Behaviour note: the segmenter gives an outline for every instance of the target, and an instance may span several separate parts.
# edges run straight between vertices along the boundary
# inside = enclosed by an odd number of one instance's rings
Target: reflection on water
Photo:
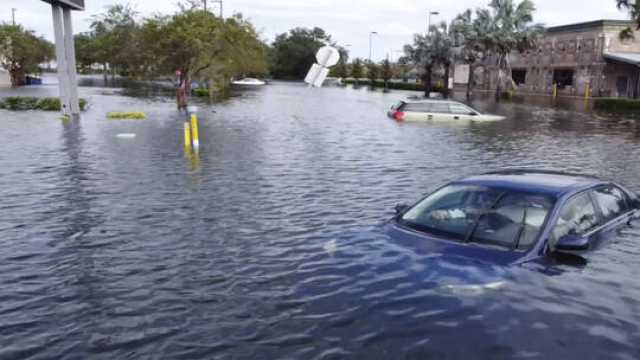
[[[388,107],[405,94],[338,88],[309,89],[300,84],[277,83],[213,105],[200,104],[200,153],[184,152],[182,132],[184,117],[161,91],[126,97],[132,88],[83,87],[80,92],[93,103],[80,121],[61,122],[55,114],[0,112],[1,141],[0,177],[0,358],[119,358],[130,357],[210,358],[365,358],[468,359],[534,358],[631,359],[639,357],[640,276],[639,223],[623,231],[612,244],[586,258],[556,258],[511,269],[487,268],[430,253],[386,237],[378,224],[391,216],[395,203],[410,203],[442,183],[469,174],[509,166],[531,166],[592,173],[616,180],[639,192],[640,125],[630,120],[601,116],[568,104],[493,103],[480,97],[471,104],[481,110],[506,115],[506,121],[482,124],[398,124],[384,117]],[[145,121],[113,121],[103,115],[112,110],[146,111]],[[136,134],[135,138],[117,138],[120,133]]]

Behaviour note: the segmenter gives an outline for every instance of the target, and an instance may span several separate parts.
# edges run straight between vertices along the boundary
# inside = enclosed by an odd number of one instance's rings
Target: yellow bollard
[[[556,98],[557,96],[557,84],[553,84],[553,98]]]
[[[591,90],[590,88],[590,84],[587,84],[585,90],[585,99],[589,99]]]
[[[191,116],[191,126],[192,140],[194,148],[198,148],[199,146],[199,139],[198,124],[197,117],[194,113]]]
[[[184,146],[187,147],[191,147],[191,130],[190,126],[188,122],[185,122],[184,125]]]

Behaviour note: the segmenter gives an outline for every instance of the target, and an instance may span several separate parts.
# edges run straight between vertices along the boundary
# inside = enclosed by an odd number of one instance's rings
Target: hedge
[[[640,116],[640,100],[631,99],[623,98],[594,98],[594,108],[598,110],[609,112],[620,113],[634,113]]]
[[[386,84],[388,89],[402,90],[415,91],[424,91],[424,85],[420,83],[410,82],[394,82],[390,81]],[[370,86],[371,82],[369,79],[359,79],[357,82],[358,85],[366,86]],[[384,80],[375,80],[374,87],[384,88]],[[346,84],[354,84],[356,83],[355,79],[350,78],[342,81]],[[436,85],[432,87],[432,92],[440,92],[443,88]]]
[[[19,96],[15,96],[13,97],[8,97],[0,99],[0,109],[4,109],[17,111],[32,110],[57,111],[61,110],[60,100],[57,98],[53,98],[49,97],[43,98]],[[79,99],[80,110],[85,110],[87,103],[86,99]]]

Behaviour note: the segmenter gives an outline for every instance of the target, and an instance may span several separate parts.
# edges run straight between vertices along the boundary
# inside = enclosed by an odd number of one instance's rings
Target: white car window
[[[446,103],[435,102],[431,103],[431,108],[430,112],[435,113],[443,113],[447,114],[450,113],[449,107],[447,103]]]
[[[453,103],[449,105],[450,111],[453,114],[468,115],[476,112],[466,106],[459,104],[457,104]]]
[[[406,112],[430,112],[431,108],[429,103],[407,103],[403,108],[402,110]]]

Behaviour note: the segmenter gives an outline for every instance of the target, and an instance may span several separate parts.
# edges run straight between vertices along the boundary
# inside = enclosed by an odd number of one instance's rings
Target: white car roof
[[[403,99],[405,100],[401,100],[405,103],[440,103],[455,104],[467,106],[467,105],[457,101],[440,99],[418,99],[420,100],[414,99]]]

